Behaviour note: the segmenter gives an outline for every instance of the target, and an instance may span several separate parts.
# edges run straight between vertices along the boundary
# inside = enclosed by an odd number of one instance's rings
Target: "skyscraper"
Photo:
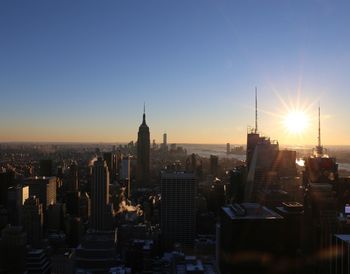
[[[68,181],[68,185],[67,189],[70,191],[77,191],[79,188],[79,176],[78,169],[79,169],[77,164],[74,160],[70,166],[69,171]]]
[[[138,187],[142,187],[149,184],[149,176],[150,170],[149,172],[150,164],[150,133],[149,128],[146,123],[146,116],[145,111],[144,109],[143,117],[143,121],[139,128],[138,134],[137,149],[137,185]]]
[[[162,150],[165,152],[168,150],[167,139],[167,133],[164,133],[163,136]]]
[[[30,178],[26,178],[23,182],[24,187],[25,185],[29,186],[29,196],[35,196],[39,199],[43,206],[44,211],[51,204],[55,204],[56,202],[57,177],[32,177]]]
[[[195,206],[196,184],[196,176],[192,173],[176,172],[168,173],[164,172],[161,177],[161,227],[163,243],[164,247],[171,248],[174,243],[180,243],[186,245],[192,245],[195,237]]]
[[[98,231],[110,230],[109,224],[112,222],[108,219],[111,215],[109,203],[109,173],[107,165],[105,161],[100,157],[94,162],[92,173],[91,198],[92,198],[91,219],[91,229]]]
[[[20,225],[22,220],[23,207],[25,200],[29,198],[29,187],[27,186],[23,186],[17,185],[19,186],[8,188],[7,199],[7,207],[9,215],[9,223],[13,225]]]
[[[23,223],[24,229],[27,234],[28,243],[34,247],[40,246],[40,242],[43,236],[43,221],[44,217],[43,210],[43,205],[39,202],[39,198],[34,196],[30,196],[25,202],[23,208]]]

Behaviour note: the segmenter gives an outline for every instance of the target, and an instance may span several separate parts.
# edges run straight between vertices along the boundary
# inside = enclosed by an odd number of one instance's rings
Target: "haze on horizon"
[[[4,0],[0,2],[0,118],[0,142],[16,141],[77,142],[128,142],[136,139],[138,127],[141,123],[143,102],[146,102],[147,123],[151,132],[151,138],[161,143],[162,135],[166,131],[170,143],[190,143],[221,144],[229,142],[235,144],[246,143],[247,126],[254,126],[254,88],[258,86],[259,108],[259,130],[282,144],[315,144],[317,140],[317,106],[321,102],[322,140],[323,145],[348,145],[350,138],[350,129],[346,120],[350,116],[349,67],[350,63],[349,2],[320,0],[300,1],[210,1],[162,1],[61,1],[57,2]],[[310,124],[301,132],[293,135],[284,128],[283,119],[291,110],[304,110],[310,118]]]

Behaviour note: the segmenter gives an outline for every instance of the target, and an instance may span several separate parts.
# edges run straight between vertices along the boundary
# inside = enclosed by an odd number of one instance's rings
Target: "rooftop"
[[[283,217],[275,212],[271,210],[266,207],[256,203],[243,203],[241,204],[235,204],[226,206],[222,208],[223,210],[231,220],[244,219],[283,219]]]

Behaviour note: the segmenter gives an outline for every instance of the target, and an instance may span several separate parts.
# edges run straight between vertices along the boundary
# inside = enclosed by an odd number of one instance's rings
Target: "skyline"
[[[254,88],[258,87],[259,130],[283,145],[317,145],[317,107],[321,104],[322,145],[350,145],[350,127],[346,127],[346,119],[350,114],[347,104],[350,98],[348,72],[350,61],[350,38],[347,27],[350,23],[347,13],[350,3],[343,1],[303,1],[237,1],[233,3],[224,1],[155,1],[139,2],[107,1],[102,4],[91,1],[49,3],[45,2],[5,1],[0,2],[0,54],[0,117],[0,142],[123,142],[136,141],[138,127],[142,121],[142,106],[146,102],[147,123],[150,128],[151,138],[161,143],[163,132],[168,133],[169,143],[190,143],[213,144],[225,143],[242,144],[246,142],[247,126],[254,126]],[[293,109],[306,111],[310,119],[309,125],[300,135],[288,133],[283,125],[284,118]]]

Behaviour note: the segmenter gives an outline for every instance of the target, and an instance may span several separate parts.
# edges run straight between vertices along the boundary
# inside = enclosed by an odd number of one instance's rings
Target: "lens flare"
[[[309,124],[309,119],[306,113],[301,111],[292,111],[287,114],[284,119],[284,125],[289,132],[295,134],[300,134],[307,129],[307,128]]]

